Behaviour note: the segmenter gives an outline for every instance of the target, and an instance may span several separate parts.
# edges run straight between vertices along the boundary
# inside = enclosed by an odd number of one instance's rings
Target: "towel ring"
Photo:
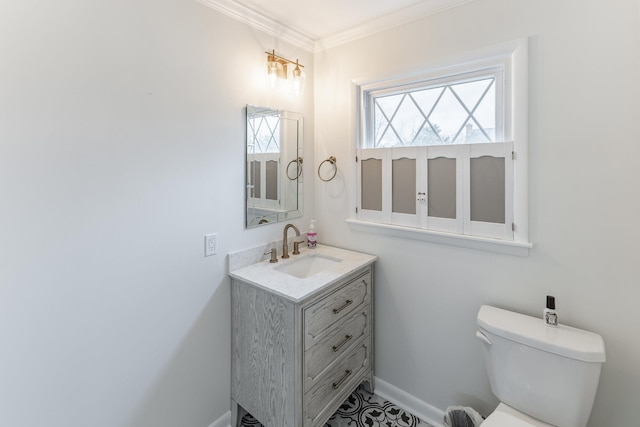
[[[286,170],[286,174],[288,179],[291,180],[295,180],[299,178],[302,172],[302,168],[301,166],[303,162],[303,158],[302,157],[298,157],[298,158],[293,160],[288,163]],[[291,177],[289,170],[290,166],[294,163],[296,163],[298,170],[297,176]]]
[[[334,156],[330,156],[329,158],[320,163],[319,167],[318,168],[318,175],[321,180],[325,182],[332,181],[330,180],[334,179],[337,173],[336,159]],[[334,170],[332,176],[327,179],[323,178],[320,173],[321,166],[328,161],[331,165],[333,165]]]

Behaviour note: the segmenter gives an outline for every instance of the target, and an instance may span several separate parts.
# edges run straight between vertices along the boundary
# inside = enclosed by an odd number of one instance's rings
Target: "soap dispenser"
[[[311,220],[311,223],[308,230],[307,234],[308,248],[315,248],[317,243],[317,234],[315,230],[315,220]]]

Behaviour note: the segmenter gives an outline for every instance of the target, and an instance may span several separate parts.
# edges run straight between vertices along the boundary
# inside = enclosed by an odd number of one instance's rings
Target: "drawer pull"
[[[344,340],[340,343],[337,345],[332,346],[333,352],[336,352],[349,341],[352,339],[352,335],[346,335]]]
[[[353,303],[353,300],[346,300],[345,304],[338,308],[334,308],[333,311],[334,314],[337,314],[343,310],[348,306]]]
[[[336,390],[342,385],[351,374],[352,372],[352,370],[346,370],[345,373],[341,379],[337,382],[333,383],[333,389]]]

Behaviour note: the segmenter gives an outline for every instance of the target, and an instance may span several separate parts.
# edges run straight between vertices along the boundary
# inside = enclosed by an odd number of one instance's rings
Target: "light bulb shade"
[[[267,70],[268,74],[278,74],[278,68],[282,65],[277,62],[278,61],[272,60],[271,60],[267,62]]]
[[[282,64],[274,59],[271,56],[267,62],[267,84],[272,88],[276,87],[278,78],[282,73]]]
[[[290,77],[292,84],[292,93],[297,96],[300,96],[304,94],[306,76],[305,72],[300,69],[297,65],[296,68],[290,73]]]

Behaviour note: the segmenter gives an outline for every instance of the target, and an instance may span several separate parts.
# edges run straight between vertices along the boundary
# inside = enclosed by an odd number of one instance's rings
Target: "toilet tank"
[[[483,353],[492,391],[500,401],[526,414],[549,424],[560,427],[585,427],[589,418],[599,381],[601,366],[605,359],[605,349],[602,337],[594,333],[563,325],[556,328],[546,326],[541,318],[537,318],[494,307],[483,305],[478,312],[477,321],[479,328],[476,334],[483,343]]]

